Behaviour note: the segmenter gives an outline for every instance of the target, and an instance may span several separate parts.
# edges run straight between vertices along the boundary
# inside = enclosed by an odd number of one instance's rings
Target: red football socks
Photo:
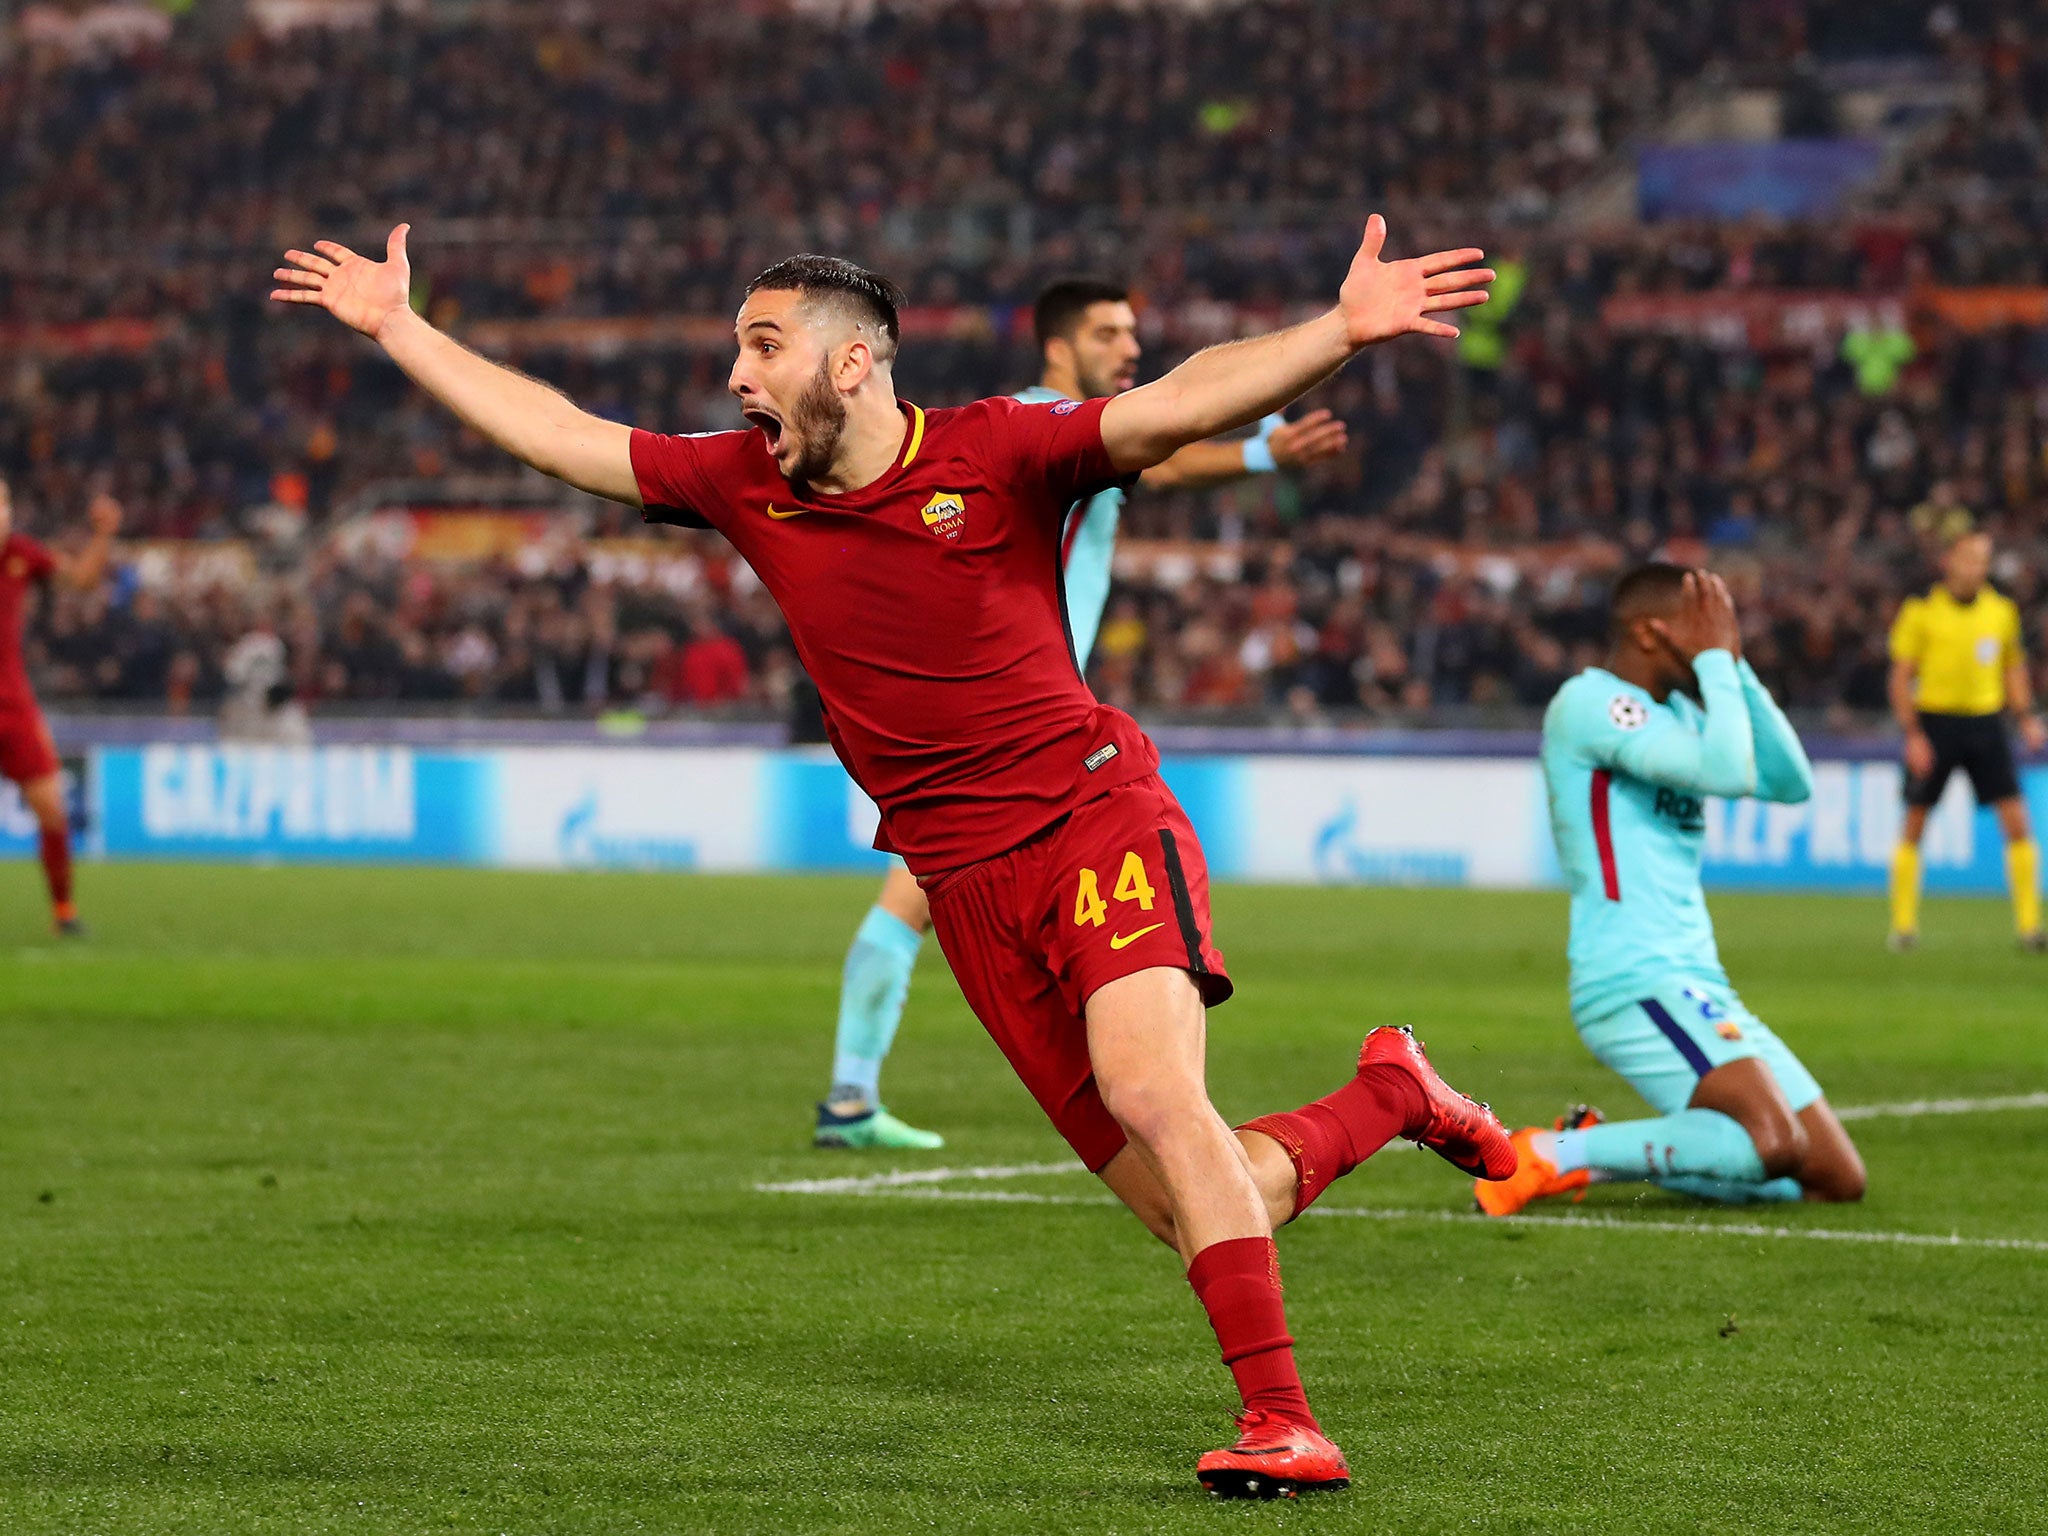
[[[1333,1183],[1411,1127],[1421,1127],[1429,1109],[1420,1085],[1405,1072],[1391,1065],[1366,1066],[1344,1087],[1297,1110],[1259,1117],[1240,1128],[1268,1135],[1286,1151],[1297,1173],[1296,1215],[1303,1211]]]
[[[1286,1328],[1276,1245],[1270,1237],[1249,1237],[1218,1242],[1199,1251],[1188,1268],[1188,1279],[1209,1316],[1225,1363],[1231,1370],[1246,1409],[1260,1409],[1320,1431],[1307,1400],[1294,1359],[1292,1339]]]
[[[72,890],[71,859],[68,829],[41,831],[39,845],[40,857],[53,905],[63,915],[71,904]]]

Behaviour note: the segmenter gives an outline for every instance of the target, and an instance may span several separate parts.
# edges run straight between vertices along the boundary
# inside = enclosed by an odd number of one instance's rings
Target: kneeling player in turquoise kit
[[[1579,1191],[1592,1182],[1636,1180],[1724,1203],[1860,1199],[1866,1179],[1858,1153],[1808,1070],[1772,1031],[1745,1008],[1722,969],[1701,886],[1705,796],[1800,803],[1813,791],[1810,765],[1792,728],[1741,655],[1733,602],[1718,576],[1669,564],[1650,564],[1625,575],[1614,593],[1609,656],[1563,685],[1545,713],[1542,758],[1559,861],[1571,896],[1569,959],[1573,1023],[1593,1054],[1622,1075],[1656,1111],[1656,1118],[1608,1124],[1586,1109],[1514,1136],[1520,1167],[1510,1180],[1475,1185],[1481,1209],[1509,1216],[1534,1199]]]

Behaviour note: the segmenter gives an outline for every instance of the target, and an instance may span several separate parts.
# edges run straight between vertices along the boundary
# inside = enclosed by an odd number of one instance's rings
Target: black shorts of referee
[[[2003,714],[1965,715],[1941,714],[1922,711],[1918,717],[1933,750],[1934,762],[1931,772],[1921,778],[1908,775],[1904,790],[1905,804],[1919,809],[1936,806],[1952,774],[1960,769],[1968,776],[1978,804],[1987,806],[2018,797],[2020,788],[2012,745]]]

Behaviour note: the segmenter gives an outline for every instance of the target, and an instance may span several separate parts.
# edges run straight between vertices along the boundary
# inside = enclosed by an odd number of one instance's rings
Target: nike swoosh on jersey
[[[780,520],[785,520],[803,515],[811,509],[801,508],[786,510],[778,510],[772,503],[767,506],[767,514],[771,519]]]
[[[1110,942],[1111,950],[1120,950],[1144,936],[1165,926],[1163,922],[1154,924],[1127,935],[1112,935]]]

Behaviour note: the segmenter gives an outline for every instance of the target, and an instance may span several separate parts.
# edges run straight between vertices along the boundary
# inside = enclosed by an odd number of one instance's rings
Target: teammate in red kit
[[[1209,931],[1207,873],[1194,832],[1158,775],[1155,747],[1130,718],[1094,700],[1073,662],[1061,616],[1059,534],[1069,507],[1196,442],[1255,422],[1325,380],[1365,346],[1406,334],[1455,336],[1434,314],[1483,302],[1491,275],[1468,249],[1384,264],[1385,223],[1374,215],[1334,308],[1302,326],[1204,351],[1154,382],[1108,399],[1030,404],[1006,398],[928,412],[894,394],[898,294],[889,283],[845,261],[806,255],[776,264],[751,283],[736,323],[739,352],[729,382],[748,428],[693,436],[660,436],[595,418],[547,387],[471,353],[411,312],[404,225],[377,263],[329,242],[288,254],[273,299],[322,306],[378,343],[411,377],[474,428],[535,468],[666,522],[713,526],[724,533],[780,602],[798,653],[819,688],[834,749],[881,810],[880,846],[901,854],[929,894],[937,934],[967,1000],[1063,1136],[1147,1227],[1180,1252],[1244,1399],[1237,1444],[1201,1457],[1197,1477],[1215,1494],[1269,1496],[1348,1483],[1343,1454],[1321,1434],[1295,1367],[1271,1233],[1393,1136],[1411,1136],[1474,1176],[1506,1178],[1516,1156],[1492,1113],[1444,1085],[1406,1030],[1373,1030],[1350,1080],[1323,1100],[1231,1130],[1211,1106],[1205,1087],[1205,1012],[1233,987]]]
[[[52,904],[54,927],[61,936],[78,937],[85,933],[73,903],[70,838],[59,763],[51,734],[35,698],[25,666],[22,643],[27,595],[33,586],[55,579],[84,590],[98,585],[104,575],[122,509],[110,496],[96,496],[88,511],[93,537],[76,558],[55,552],[14,530],[10,488],[0,479],[0,775],[15,782],[38,823],[40,856]]]

